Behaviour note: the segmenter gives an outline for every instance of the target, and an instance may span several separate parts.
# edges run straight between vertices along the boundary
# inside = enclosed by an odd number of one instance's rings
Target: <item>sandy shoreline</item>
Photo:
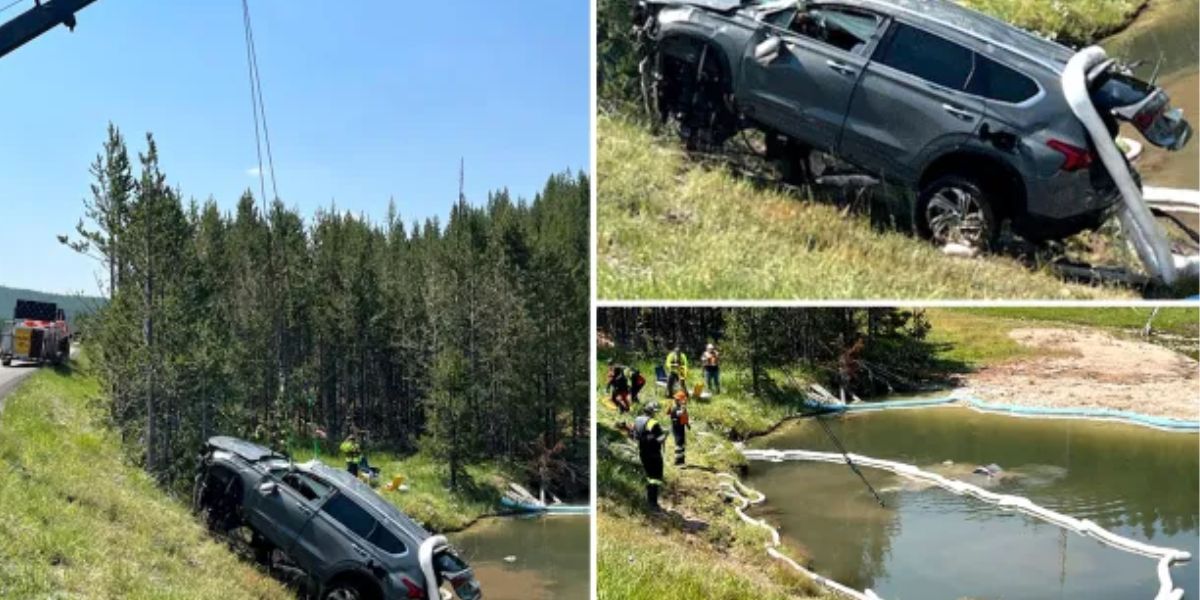
[[[1200,365],[1189,357],[1148,342],[1120,339],[1105,332],[1093,330],[1050,328],[1026,328],[1012,330],[1009,335],[1020,344],[1046,351],[1049,355],[1015,360],[984,368],[966,378],[962,386],[964,390],[987,402],[1036,407],[1074,408],[1105,408],[1194,421],[1200,420]]]

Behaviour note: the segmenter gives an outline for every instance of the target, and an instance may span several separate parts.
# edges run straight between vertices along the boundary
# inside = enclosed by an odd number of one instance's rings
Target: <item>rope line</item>
[[[5,12],[17,5],[28,0],[15,0],[0,8],[0,13]]]
[[[247,0],[242,0],[244,31],[246,47],[248,74],[250,82],[251,100],[254,123],[258,173],[260,181],[260,191],[264,206],[264,218],[269,209],[265,183],[267,175],[263,168],[263,146],[266,146],[267,170],[270,176],[273,200],[279,199],[276,175],[273,160],[273,152],[269,134],[269,129],[261,80],[261,75],[257,60],[257,54],[252,22]]]

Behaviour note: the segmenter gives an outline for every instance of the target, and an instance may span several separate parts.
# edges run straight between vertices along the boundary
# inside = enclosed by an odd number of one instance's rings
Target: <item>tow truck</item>
[[[53,303],[24,300],[18,300],[13,313],[13,319],[6,321],[0,329],[0,365],[10,366],[14,360],[43,364],[47,363],[58,365],[69,359],[71,331],[64,310]]]

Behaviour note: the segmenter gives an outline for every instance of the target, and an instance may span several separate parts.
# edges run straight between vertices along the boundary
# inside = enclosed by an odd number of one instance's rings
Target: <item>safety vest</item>
[[[341,444],[339,449],[345,458],[349,461],[358,462],[360,459],[360,448],[357,443],[347,439]]]
[[[643,415],[636,418],[634,424],[634,433],[639,445],[645,448],[656,449],[661,442],[653,433],[654,428],[659,426],[656,419],[647,415]]]
[[[687,356],[681,353],[672,352],[668,354],[665,365],[668,371],[673,371],[677,373],[681,373],[683,369],[687,367]]]
[[[673,421],[680,425],[685,426],[689,425],[690,421],[687,409],[685,405],[679,404],[672,408],[669,414],[672,420]]]

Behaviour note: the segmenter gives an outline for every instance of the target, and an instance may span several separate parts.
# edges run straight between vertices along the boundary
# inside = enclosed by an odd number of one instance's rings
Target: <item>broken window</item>
[[[798,11],[788,28],[793,32],[851,53],[862,54],[879,27],[882,20],[879,16],[864,12],[838,8],[822,8]]]
[[[317,502],[328,494],[331,490],[330,486],[304,473],[297,471],[290,471],[281,477],[282,484],[295,491],[308,500],[312,502]]]

